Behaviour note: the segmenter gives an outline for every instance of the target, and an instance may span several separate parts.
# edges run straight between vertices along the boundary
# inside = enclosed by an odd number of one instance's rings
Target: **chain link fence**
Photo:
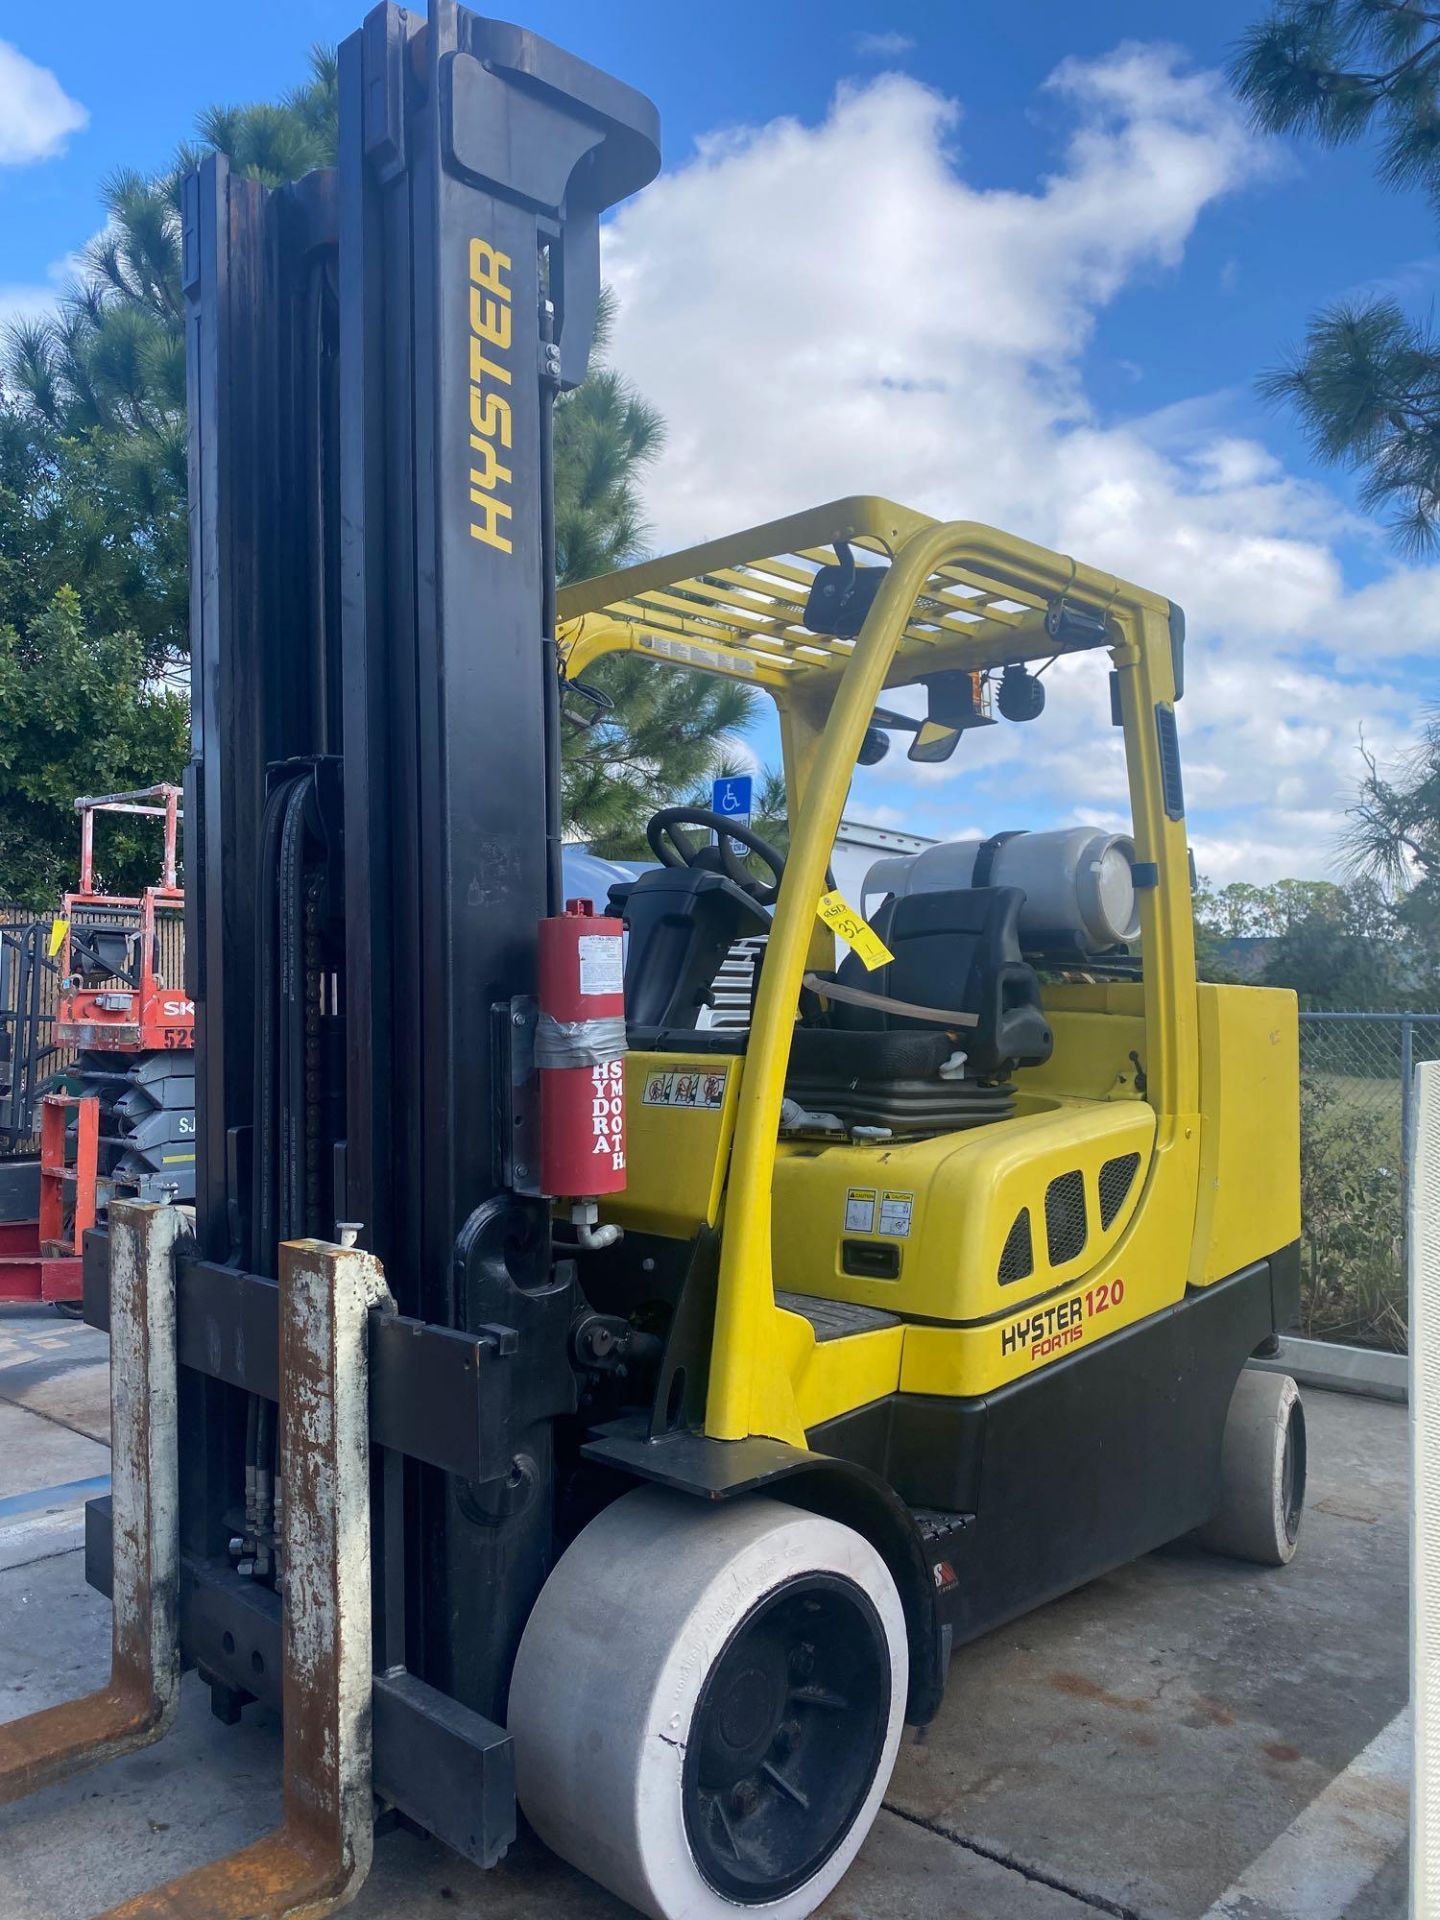
[[[1406,1195],[1416,1119],[1414,1069],[1420,1062],[1440,1060],[1440,1014],[1309,1012],[1300,1015],[1302,1239],[1302,1333],[1403,1352],[1407,1344]]]

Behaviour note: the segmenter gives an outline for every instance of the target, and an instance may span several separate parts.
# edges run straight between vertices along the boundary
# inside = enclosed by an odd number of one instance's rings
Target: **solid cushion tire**
[[[526,1625],[512,1679],[509,1712],[520,1805],[551,1849],[656,1920],[733,1920],[748,1908],[773,1920],[803,1920],[831,1891],[855,1856],[879,1808],[900,1740],[908,1679],[908,1652],[902,1604],[885,1562],[859,1533],[827,1519],[760,1497],[718,1506],[649,1486],[622,1497],[588,1525],[553,1570]],[[699,1866],[687,1834],[684,1799],[687,1740],[705,1682],[748,1617],[792,1584],[818,1574],[857,1587],[883,1632],[889,1670],[888,1700],[881,1702],[876,1762],[850,1823],[816,1872],[775,1899],[739,1900],[717,1891]]]
[[[1304,1495],[1305,1439],[1303,1408],[1297,1384],[1291,1376],[1246,1368],[1236,1383],[1226,1420],[1221,1450],[1221,1503],[1214,1518],[1197,1532],[1198,1542],[1213,1551],[1268,1567],[1288,1564],[1295,1554]]]

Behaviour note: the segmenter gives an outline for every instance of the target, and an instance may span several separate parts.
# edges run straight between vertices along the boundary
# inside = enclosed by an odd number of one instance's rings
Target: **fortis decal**
[[[1075,1295],[1042,1308],[1005,1327],[1001,1334],[1001,1355],[1007,1357],[1018,1351],[1027,1351],[1032,1364],[1082,1340],[1085,1321],[1119,1306],[1124,1299],[1125,1287],[1123,1279],[1117,1278],[1088,1289],[1083,1295]]]
[[[471,536],[505,553],[512,553],[512,542],[502,525],[514,518],[510,494],[513,470],[499,458],[501,451],[508,453],[512,446],[513,424],[511,402],[500,389],[512,386],[512,371],[505,361],[512,343],[511,257],[478,238],[471,238],[469,252],[469,413]]]

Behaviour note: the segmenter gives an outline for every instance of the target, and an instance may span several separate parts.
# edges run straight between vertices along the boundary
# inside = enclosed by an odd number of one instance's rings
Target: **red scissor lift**
[[[159,1153],[156,1172],[139,1167],[133,1141],[101,1129],[128,1105],[159,1105],[143,1089],[164,1082],[167,1056],[193,1053],[193,1006],[179,984],[166,981],[160,963],[160,925],[178,919],[185,897],[176,877],[181,788],[162,783],[152,788],[76,800],[82,826],[79,887],[63,897],[59,990],[52,1039],[61,1052],[74,1051],[74,1062],[62,1070],[66,1086],[39,1098],[38,1217],[0,1222],[0,1302],[70,1302],[80,1299],[82,1238],[114,1191],[156,1199],[158,1183],[180,1200],[193,1194],[193,1117],[173,1106],[181,1128],[189,1121],[188,1151]],[[133,897],[96,891],[94,881],[94,825],[99,812],[163,820],[163,861],[159,881]]]

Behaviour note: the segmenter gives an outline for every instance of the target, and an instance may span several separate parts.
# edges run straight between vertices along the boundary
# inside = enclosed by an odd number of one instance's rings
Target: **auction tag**
[[[61,950],[69,929],[69,921],[63,918],[57,917],[52,920],[48,946],[48,956],[53,959]]]
[[[873,971],[893,960],[893,955],[869,925],[847,902],[837,889],[823,894],[817,906],[817,914],[827,926],[847,943],[858,956],[867,970]]]

